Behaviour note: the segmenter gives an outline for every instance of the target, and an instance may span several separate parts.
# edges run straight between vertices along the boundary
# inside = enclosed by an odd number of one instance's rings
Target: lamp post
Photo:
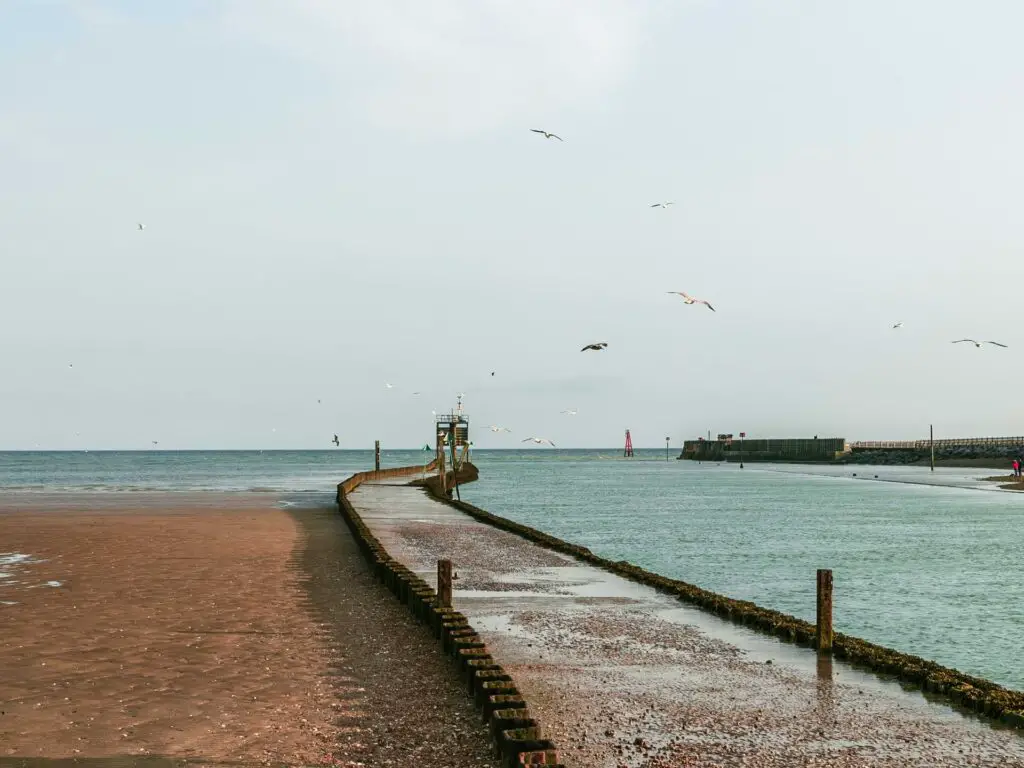
[[[740,431],[740,469],[744,469],[743,456],[743,445],[745,436],[745,432]]]

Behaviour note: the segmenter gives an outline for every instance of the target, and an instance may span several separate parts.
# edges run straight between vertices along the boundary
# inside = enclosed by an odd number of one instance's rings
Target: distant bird
[[[335,446],[340,446],[340,443],[339,438],[337,434],[334,434],[333,439],[332,441]]]
[[[511,430],[507,428],[494,425],[492,425],[489,427],[491,431],[496,433],[501,432],[511,432]]]
[[[533,437],[528,437],[520,442],[532,442],[536,444],[547,444],[556,447],[554,443],[549,440],[545,438]]]
[[[142,223],[138,223],[136,228],[140,231],[143,231],[146,227],[146,225]]]
[[[568,409],[560,412],[560,413],[568,415],[573,416],[577,415],[578,411],[575,409]]]
[[[158,441],[151,441],[152,445],[158,445]]]
[[[900,328],[904,325],[903,321],[895,323],[892,327],[892,329],[896,329]]]
[[[393,385],[387,382],[385,382],[385,387],[388,389],[392,389],[393,387]]]
[[[981,342],[971,339],[963,339],[951,342],[955,344],[957,343],[968,342],[973,343],[977,348],[981,348],[981,344],[991,344],[1000,347],[1007,348],[1008,345],[1003,344],[995,341],[985,341]]]
[[[421,394],[421,392],[417,391],[410,393],[415,396]]]
[[[531,129],[531,131],[536,133],[541,134],[548,139],[555,138],[560,141],[564,140],[562,138],[552,133],[539,129]]]
[[[657,207],[666,208],[675,203],[671,201],[662,202],[653,204],[648,207]]]
[[[317,403],[320,404],[321,404],[321,399],[317,399]]]
[[[698,299],[680,291],[670,291],[666,293],[679,295],[684,299],[684,303],[688,305],[697,304],[705,304],[711,311],[715,311],[713,306],[706,300]]]
[[[73,368],[73,364],[69,363],[68,366],[69,368]]]
[[[495,373],[493,370],[490,375],[493,377],[495,374]]]
[[[608,342],[599,342],[586,345],[579,351],[586,351],[591,350],[596,351],[600,351],[604,349],[608,346]]]

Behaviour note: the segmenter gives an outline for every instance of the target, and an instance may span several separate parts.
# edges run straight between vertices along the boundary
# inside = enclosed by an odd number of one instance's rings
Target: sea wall
[[[960,461],[974,461],[986,459],[1003,462],[1008,469],[1013,459],[1024,455],[1024,437],[1016,438],[981,438],[974,440],[944,440],[935,442],[935,457],[937,461],[953,462]],[[912,441],[904,443],[892,442],[853,443],[850,453],[840,458],[840,463],[890,465],[929,464],[931,455],[931,447],[928,441]]]
[[[544,738],[539,725],[509,673],[495,660],[478,634],[470,625],[465,615],[449,607],[439,607],[435,590],[424,580],[398,561],[391,557],[362,520],[346,497],[364,481],[386,477],[412,477],[423,472],[423,467],[408,467],[356,474],[338,485],[337,499],[342,516],[374,573],[413,614],[419,621],[427,625],[439,642],[441,650],[452,658],[456,670],[487,725],[504,768],[526,765],[560,766],[554,742]],[[423,485],[437,498],[448,501],[438,482],[431,483],[428,478],[416,480],[412,484]],[[474,466],[467,461],[460,469],[460,484],[479,474]],[[415,674],[415,670],[395,670],[395,674]]]
[[[406,477],[412,478],[417,475],[426,476],[437,469],[437,461],[436,457],[430,462],[422,466],[412,466],[372,470],[356,473],[338,485],[338,495],[336,499],[340,503],[341,493],[350,493],[362,483],[378,480]]]
[[[781,612],[761,607],[749,601],[735,600],[678,580],[668,578],[623,561],[612,561],[593,554],[588,548],[572,544],[538,530],[493,514],[468,503],[437,496],[439,500],[456,508],[477,520],[523,537],[538,544],[676,597],[682,601],[695,605],[724,619],[771,634],[784,641],[812,647],[816,644],[816,627],[810,623]],[[1024,728],[1024,693],[1007,689],[995,683],[907,654],[837,632],[833,639],[833,655],[837,658],[880,674],[894,677],[907,685],[920,688],[955,705],[1017,728]]]
[[[678,458],[701,461],[752,461],[775,462],[832,462],[846,450],[846,441],[843,437],[778,439],[744,439],[734,438],[730,441],[726,440],[686,440],[682,452]]]

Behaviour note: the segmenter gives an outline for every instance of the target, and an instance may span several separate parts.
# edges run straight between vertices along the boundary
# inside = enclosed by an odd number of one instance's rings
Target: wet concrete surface
[[[671,597],[478,522],[414,488],[366,484],[349,496],[354,507],[391,554],[433,584],[438,558],[451,558],[455,567],[454,606],[467,615],[501,664],[509,670],[548,736],[556,742],[566,766],[650,768],[684,766],[1024,766],[1024,736],[933,701],[917,691],[705,614]]]

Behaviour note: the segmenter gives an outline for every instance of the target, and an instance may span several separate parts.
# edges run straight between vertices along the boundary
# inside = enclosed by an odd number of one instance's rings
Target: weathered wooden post
[[[375,471],[380,471],[380,441],[376,439],[375,444]]]
[[[833,577],[831,569],[817,569],[817,649],[821,652],[831,652],[833,643]]]
[[[445,457],[444,444],[445,436],[441,434],[437,434],[437,456],[438,458],[437,465],[439,481],[439,487],[442,494],[446,494],[447,490],[446,485],[446,478]]]
[[[448,559],[440,559],[437,563],[437,585],[438,607],[443,608],[452,606],[452,562]]]

